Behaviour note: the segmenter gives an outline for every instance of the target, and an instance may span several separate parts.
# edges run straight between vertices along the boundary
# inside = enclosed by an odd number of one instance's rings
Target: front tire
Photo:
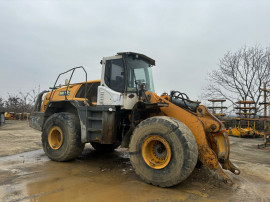
[[[149,118],[141,122],[136,128],[130,142],[130,160],[136,172],[145,182],[162,187],[170,187],[175,185],[186,179],[191,173],[193,171],[198,159],[198,150],[196,140],[189,128],[184,124],[175,119],[169,117],[161,116],[157,117]]]
[[[68,161],[74,159],[81,154],[84,148],[84,144],[81,141],[81,135],[80,124],[77,116],[70,113],[63,112],[59,113],[56,113],[49,117],[45,123],[42,132],[42,141],[43,149],[47,156],[51,159],[55,161]]]

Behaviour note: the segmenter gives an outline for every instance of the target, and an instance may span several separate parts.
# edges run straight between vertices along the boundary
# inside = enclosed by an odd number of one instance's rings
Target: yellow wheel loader
[[[172,91],[169,95],[165,93],[159,97],[154,91],[152,68],[156,61],[142,54],[131,52],[122,52],[112,57],[104,57],[101,61],[102,69],[101,80],[87,81],[87,73],[83,67],[76,67],[59,75],[54,85],[49,92],[45,91],[39,94],[35,107],[35,112],[31,113],[30,125],[34,128],[42,131],[42,143],[44,151],[51,160],[58,161],[69,161],[80,155],[84,148],[85,143],[90,143],[97,151],[112,151],[119,146],[129,148],[130,160],[136,172],[145,182],[162,187],[174,186],[187,178],[192,172],[197,162],[201,162],[220,179],[226,182],[233,182],[222,169],[229,170],[235,174],[240,174],[240,170],[231,163],[229,159],[230,148],[228,136],[222,123],[203,106],[189,100],[186,95],[177,91]],[[85,82],[71,84],[72,75],[76,69],[82,69],[85,73]],[[64,86],[56,85],[60,76],[68,72],[72,73]]]

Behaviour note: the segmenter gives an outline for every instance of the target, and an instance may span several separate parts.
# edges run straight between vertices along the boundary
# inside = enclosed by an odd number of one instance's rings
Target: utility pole
[[[267,102],[267,93],[270,92],[270,89],[267,89],[266,87],[266,83],[264,83],[264,87],[265,88],[261,89],[264,93],[264,99],[263,103],[259,103],[260,105],[264,105],[264,117],[263,115],[264,123],[264,131],[266,131],[267,119],[270,118],[268,115],[267,117],[267,106],[268,104],[269,106],[270,102]]]
[[[262,117],[264,120],[264,144],[262,144],[258,145],[259,150],[260,148],[264,148],[268,146],[270,146],[270,134],[268,129],[267,131],[267,120],[268,118],[269,120],[270,116],[267,116],[267,106],[268,104],[269,106],[270,102],[267,102],[267,93],[269,93],[270,91],[270,89],[267,89],[266,87],[266,83],[264,83],[264,87],[265,88],[261,89],[264,93],[264,99],[263,103],[259,103],[260,105],[264,105],[264,116]]]

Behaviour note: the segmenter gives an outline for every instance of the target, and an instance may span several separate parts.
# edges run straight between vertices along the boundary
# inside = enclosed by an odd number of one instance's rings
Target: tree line
[[[15,94],[12,94],[8,93],[6,97],[0,97],[0,112],[11,112],[18,113],[29,112],[33,111],[35,102],[38,94],[39,93],[39,89],[33,89],[28,92],[20,92],[14,95]]]

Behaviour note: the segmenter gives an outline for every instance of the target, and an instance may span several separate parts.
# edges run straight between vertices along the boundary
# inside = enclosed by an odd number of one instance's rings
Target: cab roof
[[[155,60],[143,54],[132,52],[118,52],[117,55],[132,55],[136,56],[136,55],[147,60],[151,65],[155,65]]]

